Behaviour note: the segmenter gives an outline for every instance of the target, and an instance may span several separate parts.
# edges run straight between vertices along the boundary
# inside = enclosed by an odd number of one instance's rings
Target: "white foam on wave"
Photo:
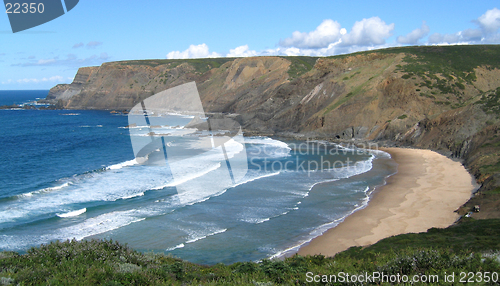
[[[287,157],[291,155],[290,153],[292,149],[289,147],[287,143],[277,140],[266,137],[245,137],[245,143],[256,145],[256,150],[250,151],[249,154],[253,157],[270,157],[272,158]]]
[[[329,169],[324,169],[306,170],[306,172],[312,173],[325,172],[329,172],[336,175],[335,180],[347,178],[367,172],[371,170],[373,166],[372,162],[376,157],[375,155],[371,154],[367,160],[357,161],[353,165],[349,165],[340,167],[333,167]]]
[[[190,119],[195,118],[195,115],[188,114],[184,114],[173,111],[170,111],[166,112],[162,112],[158,113],[158,116],[173,116],[177,117]],[[154,112],[152,112],[150,113],[154,114]]]
[[[17,195],[18,198],[27,198],[31,197],[36,194],[46,193],[54,191],[57,191],[69,186],[70,186],[70,183],[68,182],[65,183],[59,186],[51,187],[46,188],[35,191],[30,192]]]
[[[263,223],[270,220],[270,218],[245,218],[240,220],[241,221],[253,224],[258,224]]]
[[[191,119],[195,118],[195,116],[191,115],[180,115],[180,117],[184,118]],[[205,118],[201,118],[199,119],[205,120],[209,118],[207,117],[203,117]]]
[[[367,152],[372,154],[376,156],[378,158],[392,158],[390,153],[381,150],[371,149],[367,149]]]
[[[368,205],[372,191],[368,185],[362,192],[364,192],[366,196],[362,199],[361,204],[356,204],[354,209],[343,216],[332,221],[319,226],[310,232],[308,238],[299,242],[293,246],[277,252],[269,257],[269,259],[281,258],[289,254],[295,253],[304,245],[308,243],[315,238],[321,235],[330,229],[335,227],[342,222],[349,216],[358,211],[365,208]],[[367,148],[366,152],[371,155],[367,160],[355,162],[354,168],[344,167],[337,169],[338,173],[342,175],[337,179],[319,182],[312,185],[309,191],[311,191],[314,186],[321,183],[347,178],[370,171],[373,167],[373,160],[380,157],[387,158],[391,158],[389,153],[379,150],[368,150]],[[351,151],[355,150],[344,147],[341,147]]]
[[[141,193],[133,194],[121,197],[120,199],[124,200],[136,197],[144,196],[145,194],[145,192],[139,192]]]
[[[277,252],[269,257],[268,259],[272,259],[279,258],[286,256],[286,255],[295,253],[304,245],[312,241],[316,237],[320,236],[328,230],[335,227],[342,222],[349,216],[358,211],[365,208],[368,205],[371,193],[370,190],[372,189],[368,186],[362,191],[367,195],[363,199],[361,205],[356,204],[354,209],[349,212],[343,216],[330,222],[324,224],[317,227],[310,232],[308,238],[304,240],[299,241],[296,245]]]
[[[309,171],[310,172],[330,172],[335,174],[335,178],[330,179],[326,179],[313,183],[305,194],[303,194],[303,197],[307,197],[314,187],[319,184],[328,183],[336,181],[365,173],[371,170],[373,166],[372,162],[375,157],[373,154],[368,160],[363,161],[359,161],[354,164],[354,166],[346,166],[342,167],[323,170],[319,170]]]
[[[80,204],[84,204],[101,201],[108,201],[108,202],[140,196],[144,195],[146,191],[150,190],[156,186],[164,184],[171,180],[170,174],[167,167],[155,167],[147,168],[143,166],[138,166],[131,169],[121,169],[124,171],[109,170],[85,173],[71,178],[71,182],[66,183],[60,186],[48,188],[21,195],[18,195],[19,200],[13,200],[5,203],[0,211],[0,223],[14,221],[20,218],[35,218],[41,215],[53,213],[61,213],[68,209],[69,205]],[[128,164],[121,164],[114,167],[116,169]]]
[[[249,183],[250,182],[265,178],[275,176],[280,174],[282,172],[274,172],[276,173],[271,173],[255,176],[257,177],[250,178],[244,181],[237,183],[230,188],[232,188]]]
[[[177,186],[184,183],[197,178],[205,175],[221,167],[221,163],[220,162],[206,169],[201,171],[202,172],[194,173],[186,172],[186,176],[176,179],[173,181],[161,186],[152,188],[151,190],[161,190],[168,187],[172,187]]]
[[[208,186],[217,185],[217,176],[210,177],[209,173],[221,168],[221,150],[215,150],[210,151],[189,160],[181,160],[169,164],[170,168],[176,167],[178,171],[172,181],[172,175],[168,166],[140,166],[135,159],[109,166],[103,171],[90,172],[70,178],[71,182],[67,182],[62,185],[43,189],[18,196],[21,200],[15,200],[7,203],[4,209],[0,211],[0,222],[11,222],[23,217],[35,217],[50,213],[61,213],[73,204],[83,204],[101,201],[112,201],[123,200],[144,195],[148,190],[158,190],[167,187],[185,184],[199,177],[205,176],[211,180],[215,180],[215,184],[209,183]],[[182,205],[191,204],[204,201],[211,197],[219,195],[225,192],[228,186],[221,186],[217,189],[207,187],[207,182],[196,188],[195,193],[184,193],[178,196]],[[226,149],[228,157],[232,157],[235,153],[243,151],[243,145],[230,139]]]
[[[246,137],[245,140],[246,143],[254,144],[269,145],[270,145],[286,149],[291,150],[287,143],[274,139],[266,137]]]
[[[126,211],[116,211],[104,214],[91,218],[86,219],[82,222],[77,224],[62,228],[56,229],[45,234],[41,235],[6,235],[0,236],[0,249],[9,249],[13,250],[18,249],[25,249],[26,246],[44,244],[54,240],[65,240],[72,239],[81,240],[88,237],[104,233],[110,231],[138,222],[145,220],[141,211],[133,209]]]
[[[156,136],[154,137],[161,136],[184,136],[195,133],[197,131],[196,129],[186,128],[157,128],[153,129],[143,128],[130,134],[130,136],[135,137],[147,137]]]
[[[156,130],[167,129],[171,130],[184,129],[184,126],[176,125],[178,126],[162,125],[151,126],[147,125],[136,125],[132,126],[127,126],[119,127],[117,128],[124,129],[141,129],[150,130],[148,129]],[[194,129],[192,130],[196,130],[198,129]]]
[[[116,211],[99,215],[99,216],[87,219],[84,222],[60,229],[56,233],[52,235],[53,239],[70,239],[74,238],[78,240],[84,239],[84,238],[113,230],[129,225],[133,223],[145,220],[145,217],[141,217],[141,212],[135,209],[125,211]]]
[[[86,212],[88,210],[85,208],[77,210],[73,211],[72,211],[65,213],[59,214],[55,214],[59,217],[64,218],[77,216]]]
[[[136,159],[132,159],[132,160],[127,161],[116,164],[106,167],[107,170],[117,170],[126,167],[137,165],[139,164]]]
[[[204,193],[202,192],[198,192],[194,191],[190,192],[182,192],[177,194],[172,197],[172,205],[183,207],[186,206],[190,206],[204,202],[212,198],[217,197],[225,193],[228,189],[228,188],[222,190],[218,192],[214,192],[210,191]]]
[[[173,181],[157,188],[173,187],[177,188],[178,193],[175,197],[181,205],[191,205],[195,203],[203,202],[212,197],[219,196],[224,193],[234,185],[231,179],[226,163],[226,158],[231,161],[231,170],[235,180],[239,180],[238,175],[242,175],[244,170],[238,169],[239,166],[247,164],[246,157],[234,157],[239,153],[244,152],[244,146],[235,140],[231,139],[224,142],[225,154],[221,146],[209,149],[208,151],[178,160],[169,161],[169,166],[172,171]]]
[[[144,128],[146,129],[150,127],[151,126],[144,125],[146,126],[129,126],[119,127],[117,128],[124,129],[140,129]]]
[[[207,238],[207,237],[215,235],[226,232],[228,230],[226,229],[221,229],[217,230],[207,234],[198,236],[194,236],[190,239],[185,242],[187,243],[193,243],[200,240]]]
[[[104,126],[102,125],[91,126],[89,125],[82,125],[78,127],[83,128],[90,128],[94,127],[101,128]]]
[[[175,246],[170,248],[165,249],[167,250],[165,251],[171,251],[176,249],[183,248],[185,247],[184,243],[182,243]]]
[[[271,220],[271,219],[279,217],[287,214],[294,210],[298,210],[299,208],[296,206],[292,208],[289,208],[288,210],[273,216],[268,217],[264,218],[246,218],[239,220],[242,221],[255,224],[260,224]]]

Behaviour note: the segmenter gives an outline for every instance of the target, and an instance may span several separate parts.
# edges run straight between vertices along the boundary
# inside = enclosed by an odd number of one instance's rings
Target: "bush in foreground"
[[[126,246],[110,240],[100,240],[53,242],[36,248],[32,248],[22,255],[14,252],[0,252],[0,285],[173,285],[361,285],[372,284],[383,285],[392,283],[346,283],[341,281],[339,274],[362,275],[378,272],[388,275],[406,275],[410,276],[435,275],[441,280],[433,283],[416,283],[412,285],[444,285],[444,275],[455,273],[455,285],[459,285],[460,273],[464,273],[468,281],[471,272],[475,282],[479,280],[477,273],[490,273],[490,282],[475,283],[473,285],[497,285],[500,273],[500,253],[495,244],[483,243],[486,233],[491,241],[499,241],[495,221],[490,221],[493,230],[464,235],[457,235],[469,229],[474,222],[442,230],[432,229],[428,233],[403,235],[389,238],[367,248],[352,248],[329,259],[321,255],[311,256],[295,256],[281,260],[264,260],[260,263],[248,262],[240,262],[230,265],[218,264],[210,266],[199,265],[163,254],[141,253]],[[460,249],[459,244],[471,245],[475,242],[483,241],[482,247]],[[326,283],[320,281],[335,274],[339,280]],[[448,239],[448,243],[441,243],[440,237]],[[436,240],[436,245],[429,245],[431,238]],[[497,273],[496,279],[492,276],[493,272]],[[321,282],[314,283],[314,277]]]

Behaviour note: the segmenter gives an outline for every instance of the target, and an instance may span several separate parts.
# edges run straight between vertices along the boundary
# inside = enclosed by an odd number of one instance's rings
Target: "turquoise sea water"
[[[246,151],[248,170],[243,179],[229,186],[217,189],[224,166],[215,160],[213,154],[200,149],[196,162],[187,160],[158,166],[144,166],[135,162],[126,115],[112,114],[106,111],[44,110],[0,110],[0,250],[23,251],[30,247],[58,239],[112,238],[139,250],[165,252],[190,261],[209,264],[258,260],[294,251],[300,245],[335,225],[347,215],[365,206],[374,187],[384,184],[385,178],[395,172],[396,166],[388,154],[341,147],[325,142],[298,142],[262,137],[246,137],[243,144],[236,142],[227,145],[227,153],[230,157]],[[187,149],[196,149],[196,142],[203,134],[186,136],[183,128],[192,118],[175,114],[166,116],[173,127],[163,127],[157,131],[166,135],[172,144]],[[48,91],[0,91],[0,105],[28,102],[37,98],[44,98]],[[179,192],[186,184],[196,192]],[[173,177],[174,168],[183,172]],[[136,132],[132,136],[142,136]]]

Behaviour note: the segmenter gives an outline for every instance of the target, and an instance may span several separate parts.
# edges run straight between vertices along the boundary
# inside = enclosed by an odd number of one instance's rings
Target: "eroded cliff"
[[[55,86],[47,98],[69,109],[101,109],[128,110],[143,99],[163,90],[191,81],[196,82],[205,111],[237,113],[246,132],[344,140],[356,139],[385,141],[393,144],[438,150],[452,157],[461,158],[484,187],[471,203],[486,194],[490,200],[500,201],[499,185],[495,176],[500,172],[500,141],[499,137],[500,93],[500,46],[486,46],[411,47],[380,50],[326,58],[294,57],[270,57],[131,61],[106,63],[99,67],[80,68],[73,84]],[[500,217],[500,210],[492,208],[488,217]]]

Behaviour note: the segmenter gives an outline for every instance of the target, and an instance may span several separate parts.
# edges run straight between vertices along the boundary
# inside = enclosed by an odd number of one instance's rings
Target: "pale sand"
[[[367,207],[354,213],[333,229],[314,239],[308,244],[300,248],[298,252],[301,255],[321,254],[330,256],[354,246],[364,246],[372,244],[384,238],[404,233],[412,233],[423,232],[432,227],[444,228],[454,223],[458,218],[458,214],[454,212],[469,199],[474,188],[472,177],[461,164],[435,152],[428,150],[393,148],[384,148],[398,164],[398,172],[387,179],[387,184],[377,189]]]

